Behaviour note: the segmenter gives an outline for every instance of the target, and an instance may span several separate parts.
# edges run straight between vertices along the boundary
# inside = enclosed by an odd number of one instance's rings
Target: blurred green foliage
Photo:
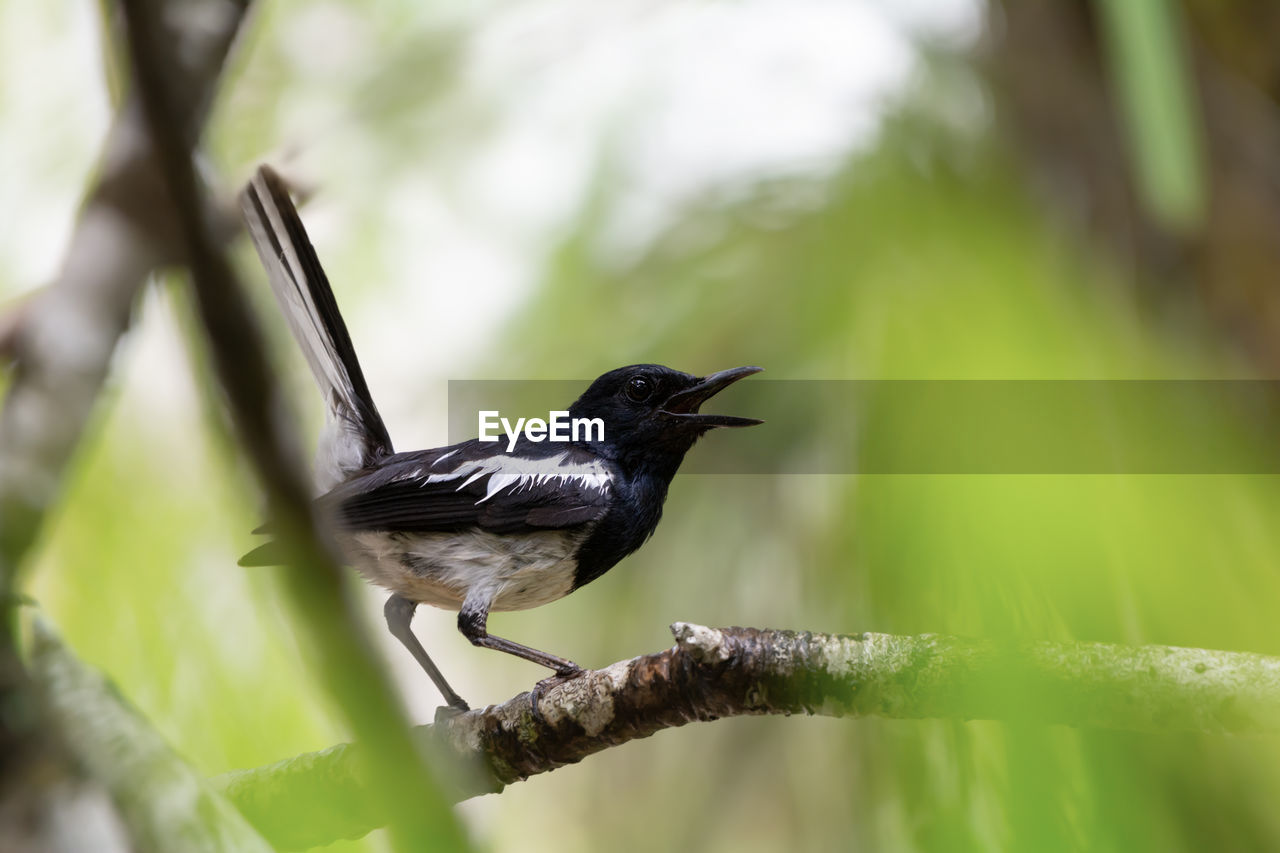
[[[635,268],[611,275],[586,261],[589,233],[566,247],[542,294],[521,321],[521,346],[544,355],[547,373],[574,371],[586,356],[602,365],[656,359],[699,371],[755,361],[777,378],[1149,378],[1238,376],[1245,372],[1203,337],[1172,335],[1131,300],[1115,268],[1071,243],[1017,184],[1010,159],[989,142],[967,143],[935,124],[907,119],[886,132],[875,154],[858,159],[829,187],[827,204],[780,227],[768,224],[769,196],[735,210],[699,210],[686,227],[717,236],[693,247],[680,229]],[[1280,642],[1267,602],[1276,591],[1277,536],[1265,520],[1278,509],[1277,480],[1268,476],[950,476],[680,477],[672,491],[667,520],[650,546],[572,601],[590,624],[595,608],[617,604],[598,640],[620,657],[660,618],[848,631],[939,632],[1145,642],[1275,651]],[[746,849],[869,847],[880,849],[1199,849],[1210,838],[1231,847],[1269,847],[1277,842],[1268,804],[1276,782],[1272,741],[1011,728],[996,723],[740,720],[666,736],[675,743],[629,759],[611,755],[571,779],[548,780],[587,826],[621,822],[636,845]],[[621,773],[677,782],[660,801],[648,782],[617,789]],[[848,423],[831,422],[821,441],[851,441]],[[550,341],[541,331],[553,325],[576,332]],[[667,817],[659,827],[648,816],[654,807]],[[921,428],[946,431],[945,420]]]
[[[538,286],[471,368],[473,375],[561,378],[593,375],[621,364],[652,360],[699,372],[755,362],[774,379],[940,379],[1223,378],[1249,375],[1195,320],[1135,300],[1123,265],[1066,228],[990,130],[964,131],[908,105],[883,128],[877,143],[827,180],[762,182],[744,199],[709,198],[686,212],[640,257],[621,264],[603,252],[602,222],[622,191],[603,170],[579,217],[551,253]],[[679,476],[655,540],[602,579],[564,601],[532,612],[495,615],[493,630],[595,667],[667,644],[666,623],[678,620],[836,631],[938,632],[1163,643],[1280,653],[1272,603],[1280,593],[1277,478],[1269,476],[706,476]],[[477,837],[498,850],[908,850],[1130,850],[1270,849],[1280,845],[1274,802],[1280,783],[1275,740],[1020,728],[986,722],[795,719],[737,719],[662,733],[462,807]],[[116,388],[46,539],[34,591],[77,651],[106,670],[192,762],[211,774],[327,746],[345,737],[301,665],[269,573],[234,566],[257,520],[252,494],[193,379],[178,379],[168,408],[145,409],[135,384],[162,370],[140,346],[120,358],[126,381]],[[449,63],[442,35],[417,52],[407,45],[367,79],[315,83],[345,104],[390,87],[386,108],[361,112],[343,132],[365,183],[358,226],[321,248],[344,306],[357,313],[388,298],[376,285],[389,263],[377,250],[380,195],[400,176],[448,162],[450,141],[483,124],[484,109],[465,104],[461,129],[422,119],[449,98],[449,76],[417,86]],[[249,42],[255,61],[235,71],[212,135],[220,163],[233,175],[277,141],[280,80],[292,71],[270,34],[286,13],[267,5]],[[452,616],[424,610],[416,623],[445,672],[472,702],[501,701],[542,676],[526,664],[473,648],[451,633]],[[416,318],[390,312],[417,383],[442,380],[438,366],[414,360]],[[855,440],[847,422],[821,423],[816,444],[786,449],[801,458],[821,457],[821,444]],[[146,305],[144,327],[186,309],[169,296]],[[311,393],[297,358],[291,361],[298,389]],[[730,446],[738,436],[725,432],[706,439]],[[426,288],[465,287],[465,282],[422,282]],[[439,143],[442,159],[416,160]],[[376,839],[329,849],[370,849]]]

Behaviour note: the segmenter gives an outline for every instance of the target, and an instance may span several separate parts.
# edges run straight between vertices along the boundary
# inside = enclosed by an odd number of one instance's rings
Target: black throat
[[[615,467],[617,474],[613,481],[614,497],[608,510],[578,550],[574,584],[576,589],[599,577],[628,555],[636,550],[652,535],[660,521],[670,482],[681,461],[678,457],[671,466],[644,466],[634,473],[628,473],[619,466]]]

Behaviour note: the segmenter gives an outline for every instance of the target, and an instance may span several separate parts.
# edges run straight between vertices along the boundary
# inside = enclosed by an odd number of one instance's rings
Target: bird
[[[328,523],[344,560],[365,578],[391,592],[383,610],[387,628],[429,676],[452,713],[470,708],[452,688],[410,628],[420,604],[458,611],[457,628],[473,645],[506,652],[554,671],[531,691],[536,714],[540,691],[585,672],[573,661],[489,633],[490,612],[521,610],[549,604],[593,581],[640,547],[655,532],[672,479],[694,443],[713,428],[756,426],[758,419],[700,413],[700,405],[730,385],[763,369],[750,365],[699,376],[656,364],[635,364],[608,371],[595,380],[567,410],[571,418],[599,419],[604,430],[588,430],[569,441],[533,441],[526,430],[511,443],[474,440],[432,449],[397,453],[368,387],[338,305],[283,178],[263,164],[247,184],[239,199],[247,228],[283,314],[324,396],[327,422],[318,444],[314,469],[317,511]],[[278,542],[268,542],[242,557],[241,566],[272,565],[282,562]]]

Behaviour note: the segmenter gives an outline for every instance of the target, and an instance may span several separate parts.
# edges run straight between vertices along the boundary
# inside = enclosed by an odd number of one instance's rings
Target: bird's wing
[[[267,166],[261,166],[241,195],[241,205],[250,237],[267,272],[273,292],[326,400],[330,423],[317,454],[317,480],[322,489],[329,488],[350,474],[393,452],[388,431],[374,403],[328,281],[282,179]]]
[[[471,441],[447,449],[394,456],[375,471],[340,486],[321,500],[345,528],[418,532],[450,531],[474,528],[501,534],[572,527],[598,519],[605,513],[613,486],[613,473],[600,459],[578,448],[548,448],[536,458],[505,453],[495,445]]]

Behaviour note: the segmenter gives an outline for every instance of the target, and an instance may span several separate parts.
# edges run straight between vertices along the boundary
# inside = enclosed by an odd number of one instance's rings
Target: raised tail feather
[[[372,399],[347,330],[326,277],[283,180],[270,168],[262,165],[241,196],[241,205],[250,236],[269,277],[272,290],[325,398],[330,422],[317,451],[316,473],[317,485],[326,491],[378,457],[392,453],[392,445],[384,423]]]

